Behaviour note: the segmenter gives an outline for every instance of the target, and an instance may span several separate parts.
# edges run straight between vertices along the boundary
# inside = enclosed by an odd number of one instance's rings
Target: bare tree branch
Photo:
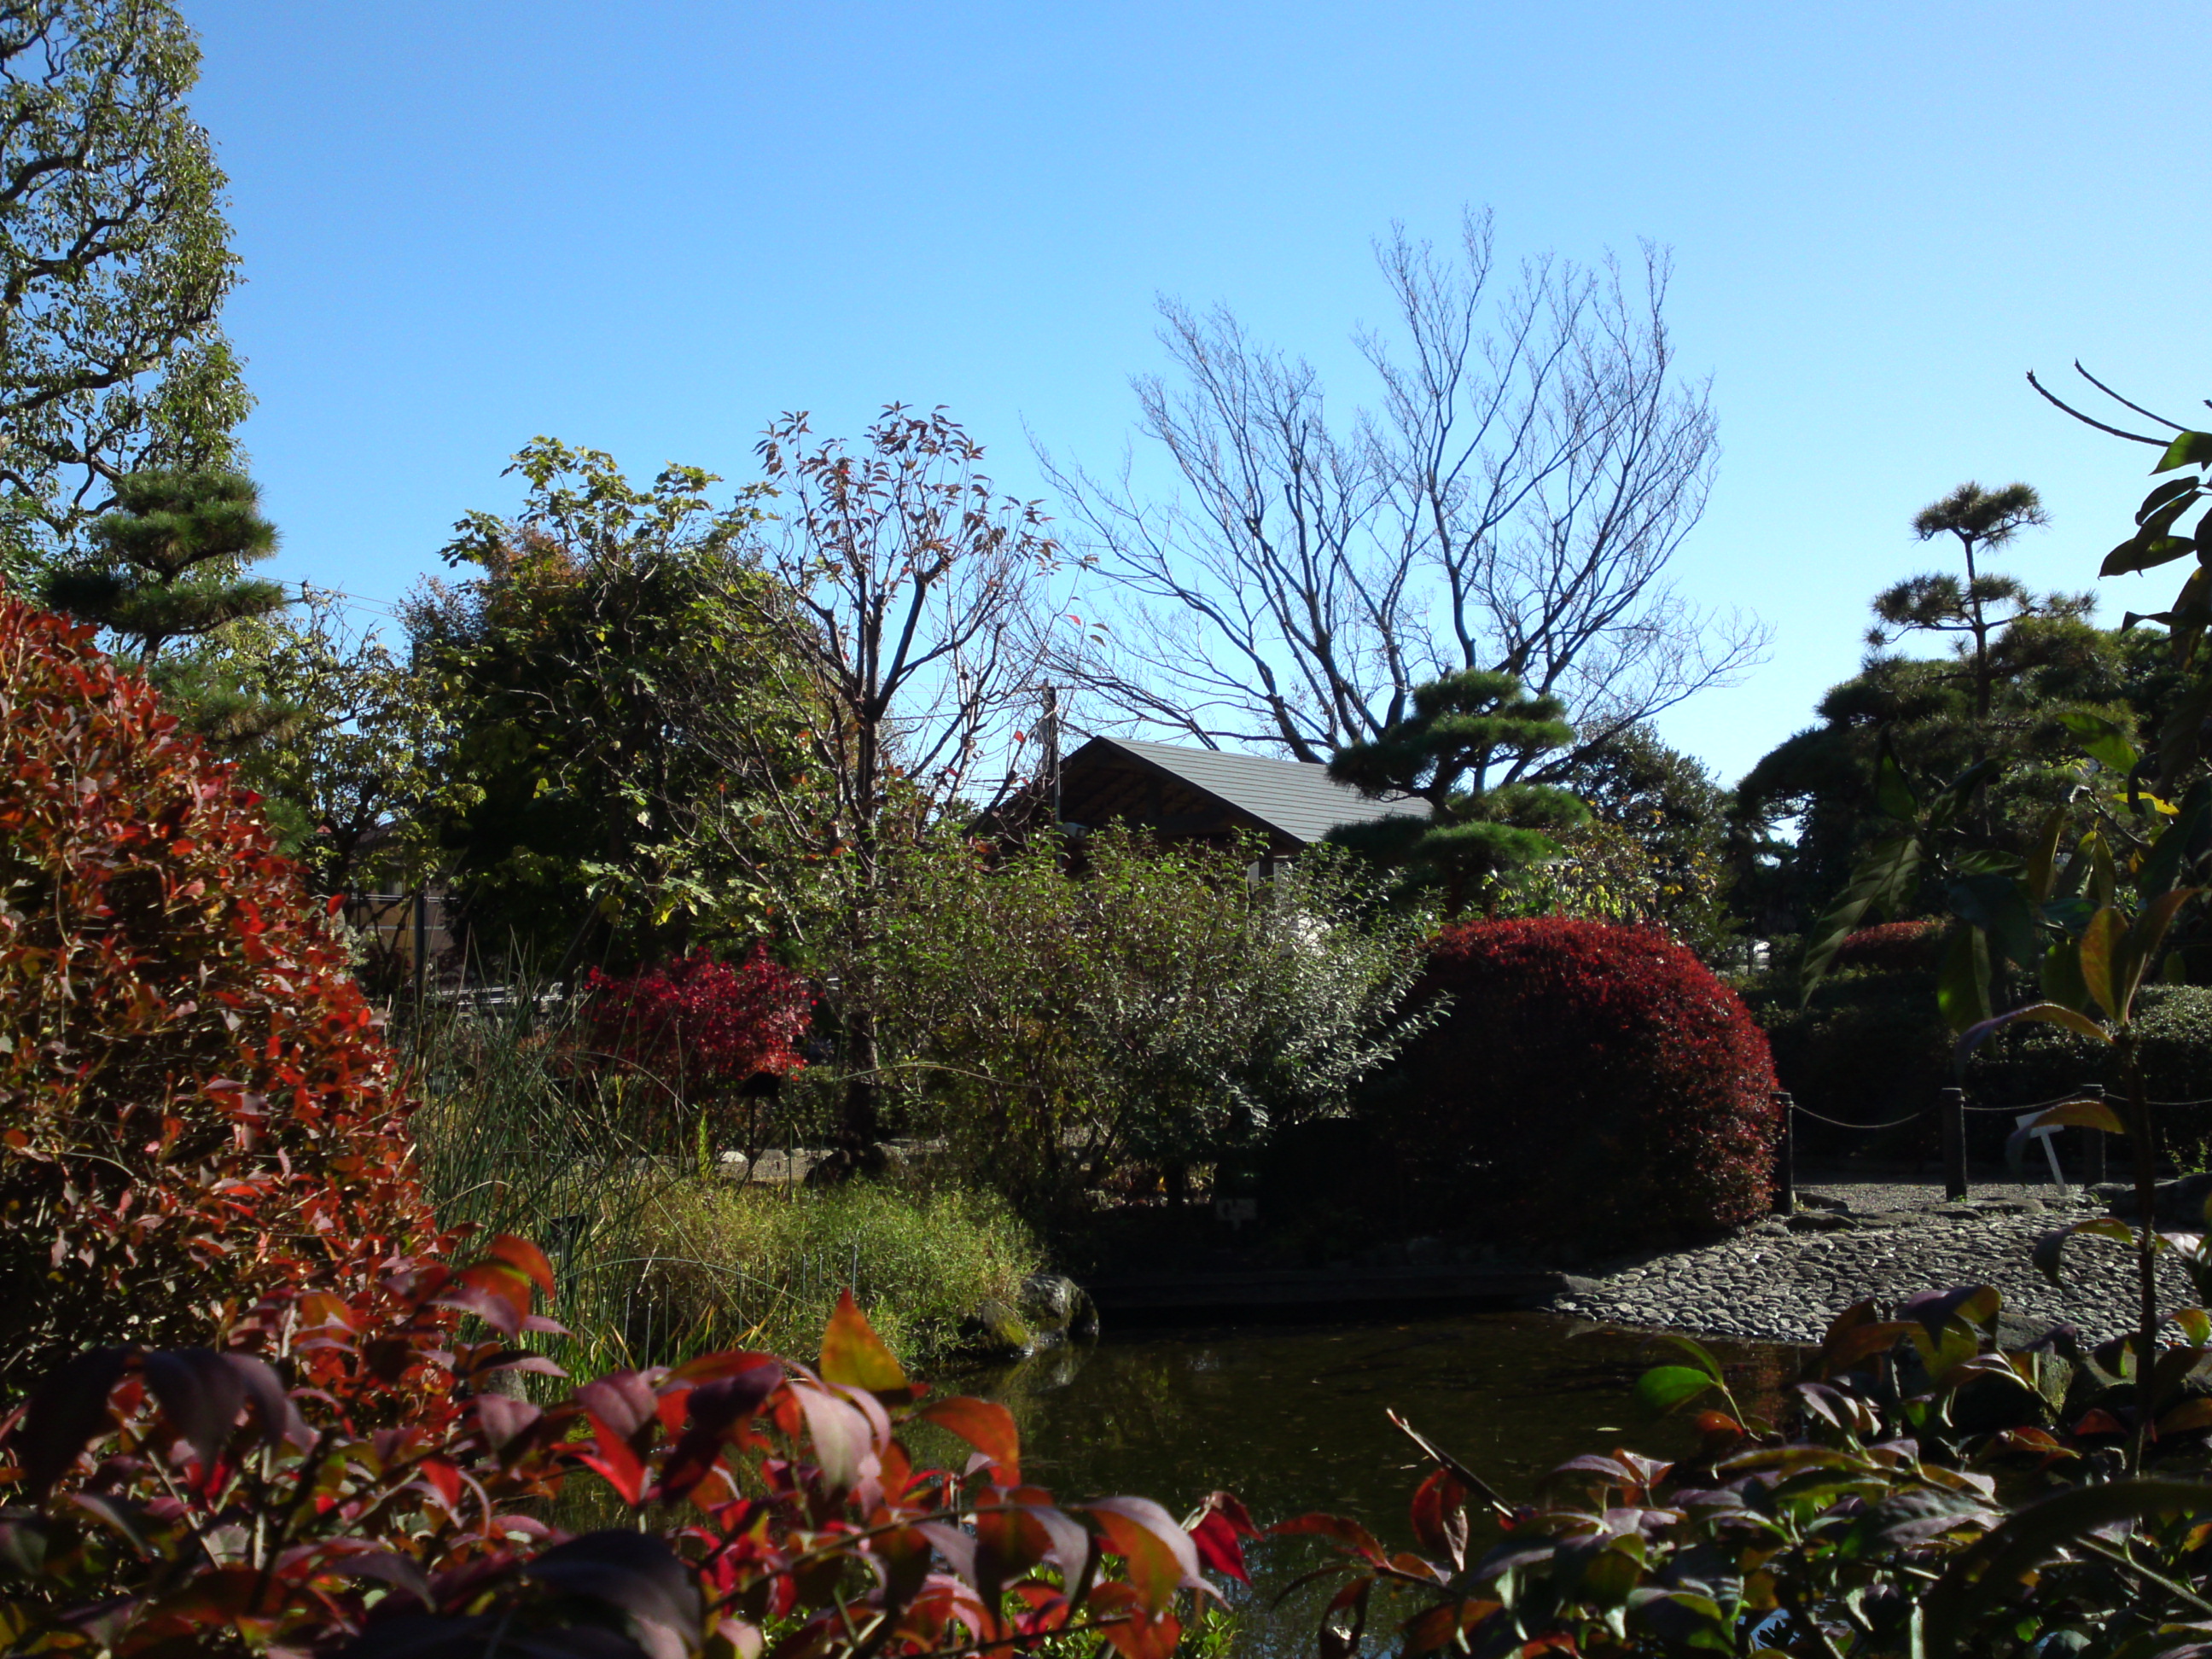
[[[1671,585],[1668,566],[1704,510],[1717,453],[1706,385],[1681,380],[1662,316],[1670,269],[1663,252],[1646,246],[1638,271],[1531,259],[1500,294],[1489,218],[1470,213],[1450,256],[1396,229],[1376,251],[1396,311],[1396,331],[1358,337],[1382,388],[1379,407],[1333,424],[1313,367],[1253,341],[1225,307],[1202,315],[1163,299],[1161,337],[1177,374],[1135,379],[1141,433],[1170,463],[1181,489],[1162,499],[1139,490],[1133,457],[1111,478],[1040,458],[1117,604],[1107,646],[1060,650],[1053,668],[1099,722],[1171,732],[1202,744],[1259,745],[1314,762],[1401,719],[1413,685],[1466,667],[1502,669],[1565,701],[1587,747],[1710,686],[1732,683],[1762,656],[1769,635],[1755,620],[1692,606]]]

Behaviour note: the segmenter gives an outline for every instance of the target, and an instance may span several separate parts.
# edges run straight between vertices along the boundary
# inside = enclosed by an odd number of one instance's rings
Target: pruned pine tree
[[[259,511],[258,488],[240,472],[212,471],[136,472],[118,481],[115,508],[87,526],[88,556],[44,572],[38,588],[43,603],[106,630],[115,649],[162,688],[172,707],[221,754],[235,757],[287,726],[297,711],[252,683],[228,654],[215,650],[163,653],[179,642],[203,643],[280,611],[289,602],[283,584],[246,573],[276,550],[277,530]]]
[[[1329,775],[1375,799],[1402,795],[1425,802],[1429,814],[1392,817],[1337,828],[1330,839],[1406,872],[1415,884],[1441,890],[1447,911],[1457,915],[1472,901],[1489,906],[1512,872],[1561,854],[1553,834],[1587,822],[1589,810],[1575,794],[1554,786],[1509,779],[1533,759],[1570,748],[1576,737],[1556,696],[1530,695],[1516,676],[1494,671],[1470,670],[1419,685],[1411,691],[1412,711],[1369,742],[1346,744],[1328,763]]]

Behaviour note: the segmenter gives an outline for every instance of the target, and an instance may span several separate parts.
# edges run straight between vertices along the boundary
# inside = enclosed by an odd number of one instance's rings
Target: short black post
[[[1947,1197],[1954,1201],[1966,1198],[1968,1191],[1963,1089],[1950,1088],[1942,1091],[1939,1115]]]
[[[2093,1188],[2107,1181],[2107,1138],[2105,1131],[2093,1127],[2086,1127],[2083,1131],[2086,1139],[2084,1152],[2084,1185]],[[2087,1100],[2101,1103],[2105,1095],[2101,1085],[2088,1085],[2082,1089],[2081,1096]]]
[[[1781,1215],[1794,1214],[1794,1102],[1790,1092],[1777,1091],[1771,1096],[1779,1111],[1780,1124],[1777,1145],[1773,1212]]]

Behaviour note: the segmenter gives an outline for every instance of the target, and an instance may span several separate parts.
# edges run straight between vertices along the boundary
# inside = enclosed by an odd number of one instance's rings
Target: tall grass
[[[877,1329],[903,1359],[924,1363],[951,1349],[966,1317],[987,1297],[1009,1301],[1044,1259],[1035,1237],[994,1197],[910,1183],[866,1183],[825,1190],[742,1184],[725,1177],[708,1146],[647,1144],[633,1126],[665,1115],[639,1111],[635,1096],[652,1079],[605,1074],[585,1064],[574,1006],[524,987],[498,1006],[456,1004],[428,1009],[406,1038],[415,1071],[416,1158],[440,1223],[530,1237],[546,1251],[559,1279],[553,1312],[569,1334],[538,1345],[572,1375],[679,1359],[712,1346],[745,1346],[809,1358],[841,1290],[851,1284]]]
[[[744,1187],[693,1177],[672,1180],[653,1192],[638,1213],[636,1236],[643,1249],[637,1288],[642,1306],[699,1340],[795,1354],[810,1354],[842,1289],[849,1287],[879,1334],[902,1358],[920,1363],[945,1354],[957,1343],[966,1320],[987,1298],[1012,1303],[1023,1280],[1044,1265],[1036,1238],[994,1194],[872,1182],[821,1190]]]

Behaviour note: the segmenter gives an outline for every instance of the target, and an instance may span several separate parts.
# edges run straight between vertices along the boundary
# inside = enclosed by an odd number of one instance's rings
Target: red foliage
[[[1887,972],[1931,971],[1936,967],[1944,924],[1936,920],[1924,919],[1889,923],[1860,929],[1850,933],[1838,946],[1832,967],[1838,970],[1853,969]]]
[[[412,1181],[392,1061],[349,970],[345,945],[307,899],[242,788],[161,710],[153,690],[94,649],[90,633],[0,592],[0,1392],[14,1390],[58,1356],[100,1340],[204,1340],[274,1289],[309,1280],[344,1297],[366,1294],[377,1265],[397,1249],[426,1243],[429,1219]]]
[[[98,1348],[48,1378],[1,1437],[0,1632],[10,1651],[92,1646],[121,1656],[238,1650],[391,1655],[759,1656],[773,1632],[779,1653],[820,1658],[1016,1654],[1103,1638],[1127,1659],[1162,1659],[1174,1649],[1206,1565],[1243,1577],[1240,1539],[1254,1533],[1240,1505],[1217,1496],[1188,1533],[1155,1503],[1127,1497],[1066,1507],[1022,1479],[1017,1426],[1004,1406],[959,1397],[925,1402],[847,1297],[824,1333],[818,1370],[743,1351],[603,1376],[544,1407],[498,1387],[500,1373],[555,1368],[511,1346],[553,1276],[533,1246],[501,1237],[484,1260],[456,1272],[439,1262],[394,1262],[368,1306],[313,1292],[273,1297],[227,1352]],[[973,1447],[965,1474],[916,1468],[896,1429],[924,1420]],[[571,1536],[555,1520],[599,1507],[622,1517],[605,1529]],[[457,1341],[461,1310],[480,1316],[501,1340]],[[599,1505],[562,1504],[569,1482],[597,1486]]]
[[[1434,945],[1424,989],[1451,995],[1450,1012],[1411,1048],[1403,1064],[1404,1115],[1396,1149],[1407,1192],[1460,1219],[1591,1242],[1685,1234],[1747,1223],[1771,1203],[1775,1083],[1766,1039],[1738,999],[1689,951],[1654,931],[1593,921],[1546,918],[1469,923],[1446,930]]]
[[[775,963],[759,945],[735,966],[697,951],[621,979],[592,969],[586,980],[589,1031],[594,1049],[662,1079],[686,1101],[707,1097],[762,1074],[781,1077],[805,1064],[797,1047],[806,1029],[813,998],[800,976]]]

